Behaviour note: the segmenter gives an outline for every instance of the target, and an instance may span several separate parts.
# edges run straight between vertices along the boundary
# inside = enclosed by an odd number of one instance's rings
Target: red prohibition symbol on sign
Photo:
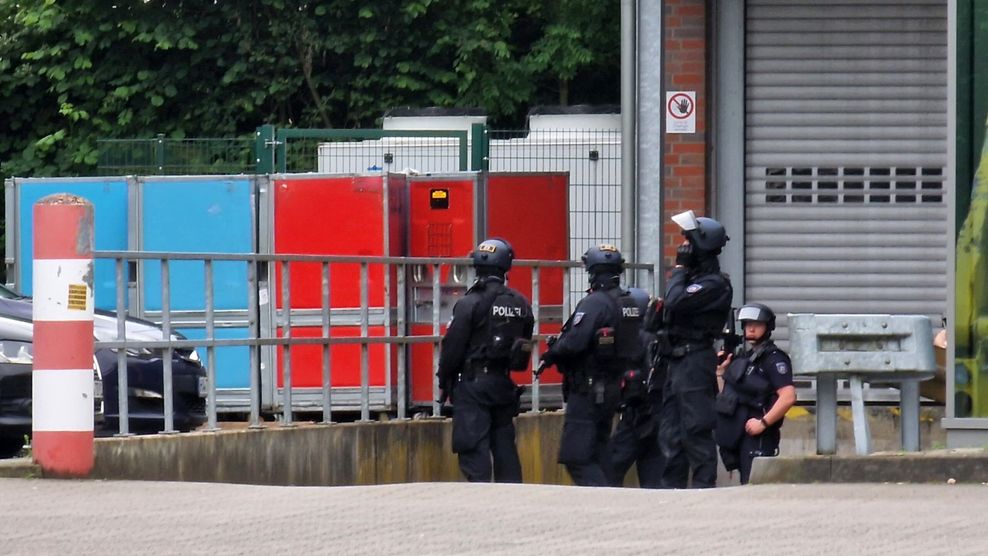
[[[671,96],[668,103],[667,110],[670,116],[676,119],[681,120],[689,118],[694,113],[694,103],[687,94],[678,93]]]

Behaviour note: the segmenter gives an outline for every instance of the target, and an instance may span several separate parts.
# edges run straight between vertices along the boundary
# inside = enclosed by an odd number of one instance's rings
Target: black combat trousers
[[[452,445],[453,451],[458,454],[459,466],[466,479],[471,482],[490,482],[492,477],[497,482],[518,483],[522,481],[521,466],[515,442],[515,430],[513,420],[519,410],[517,388],[506,374],[478,374],[471,379],[462,380],[455,386],[453,399],[454,403]]]
[[[636,464],[639,484],[642,488],[661,488],[661,481],[665,460],[658,442],[658,433],[661,420],[661,389],[647,393],[648,398],[639,406],[627,407],[622,410],[610,443],[610,458],[609,483],[613,486],[622,486],[626,475],[632,464]]]
[[[609,486],[607,471],[610,467],[608,447],[613,421],[619,402],[619,388],[617,379],[600,381],[596,385],[588,387],[571,388],[565,410],[565,418],[558,461],[565,466],[574,483],[579,486]]]
[[[664,488],[686,488],[690,483],[693,488],[705,488],[714,487],[716,482],[717,449],[712,432],[716,422],[714,404],[717,391],[716,380],[716,355],[712,348],[698,350],[678,358],[670,358],[662,406],[662,419],[660,424],[659,441],[665,460],[662,484]],[[692,469],[692,483],[688,482]]]
[[[754,457],[771,457],[777,455],[781,436],[780,431],[780,427],[770,427],[760,435],[754,437],[744,434],[740,443],[739,461],[740,479],[741,484],[747,484],[749,480]]]

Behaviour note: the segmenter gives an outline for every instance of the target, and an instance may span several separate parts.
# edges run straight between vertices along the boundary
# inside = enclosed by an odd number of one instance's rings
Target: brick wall
[[[696,92],[696,134],[665,134],[663,228],[665,239],[663,250],[667,263],[671,266],[677,246],[682,242],[678,227],[668,218],[673,214],[692,209],[699,216],[706,216],[708,204],[707,169],[707,53],[706,0],[666,0],[664,8],[665,28],[664,50],[665,62],[665,87],[667,91],[679,90]]]

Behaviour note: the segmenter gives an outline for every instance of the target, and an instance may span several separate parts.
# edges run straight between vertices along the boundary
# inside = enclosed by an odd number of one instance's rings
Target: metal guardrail
[[[95,347],[118,350],[119,434],[128,435],[127,364],[125,350],[132,348],[162,350],[164,391],[164,432],[174,432],[171,359],[174,349],[206,349],[207,395],[206,406],[207,430],[217,430],[216,347],[247,346],[250,353],[250,427],[260,427],[262,422],[260,348],[272,345],[283,351],[283,384],[292,385],[291,351],[293,346],[322,345],[321,394],[323,423],[332,423],[333,399],[331,345],[359,345],[361,349],[360,363],[360,420],[369,421],[371,412],[369,349],[371,345],[407,347],[416,344],[431,344],[433,393],[439,392],[435,374],[438,364],[441,323],[456,297],[443,297],[442,271],[469,268],[470,259],[407,257],[141,252],[131,251],[95,251],[94,258],[115,260],[116,287],[117,339],[110,341],[97,341]],[[322,335],[315,337],[293,337],[291,331],[295,317],[292,310],[279,310],[271,327],[262,327],[261,296],[273,298],[270,291],[281,291],[283,307],[290,307],[291,283],[290,263],[319,264],[321,275],[318,320]],[[156,261],[160,263],[162,308],[160,314],[161,340],[127,340],[124,316],[127,312],[128,268],[131,262]],[[216,338],[213,265],[221,261],[241,262],[246,266],[250,338]],[[202,261],[204,291],[205,339],[173,339],[170,334],[178,321],[170,306],[170,264],[174,261]],[[570,292],[571,273],[583,269],[580,262],[516,260],[514,268],[532,268],[531,287],[536,339],[543,340],[547,337],[539,327],[548,323],[549,307],[539,303],[540,292],[546,287],[540,276],[543,269],[563,268],[561,291]],[[384,280],[383,300],[394,300],[394,304],[384,308],[382,318],[388,334],[378,337],[368,335],[371,313],[368,274],[372,266],[382,266],[388,276],[393,267],[396,292],[389,292],[391,279]],[[334,306],[331,285],[331,270],[336,265],[360,265],[360,306],[346,308]],[[411,335],[409,329],[413,300],[409,299],[410,276],[431,275],[431,297],[418,301],[432,308],[429,322],[432,332],[428,335]],[[397,393],[395,409],[398,419],[408,418],[409,361],[404,349],[397,349]],[[333,336],[334,313],[338,309],[356,310],[360,329],[359,337]],[[628,277],[643,273],[647,278],[646,289],[653,292],[656,284],[653,265],[627,264]],[[285,387],[280,419],[284,426],[291,426],[293,419],[292,388]],[[268,265],[279,265],[283,279],[280,284],[264,284]],[[531,388],[531,412],[540,411],[540,383],[533,377]],[[570,313],[570,296],[564,294],[556,314],[563,318]],[[433,401],[432,416],[440,416],[441,406]],[[533,369],[537,364],[540,353],[537,348],[532,355]],[[389,335],[392,324],[396,335]],[[467,283],[457,285],[465,291]]]
[[[936,370],[931,323],[928,317],[917,315],[852,314],[789,314],[790,332],[790,347],[794,376],[807,375],[816,376],[817,408],[817,452],[823,454],[834,454],[836,449],[837,378],[847,378],[850,383],[852,411],[857,454],[864,455],[869,452],[868,422],[864,410],[863,385],[868,382],[897,384],[901,391],[902,439],[903,450],[919,451],[919,381],[932,377]]]

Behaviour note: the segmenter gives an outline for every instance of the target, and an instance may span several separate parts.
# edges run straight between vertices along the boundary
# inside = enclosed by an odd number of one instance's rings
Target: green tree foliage
[[[96,139],[150,137],[159,132],[169,137],[229,137],[247,134],[263,123],[299,127],[371,127],[386,109],[399,106],[482,107],[498,126],[520,125],[530,105],[618,101],[619,3],[615,0],[554,0],[540,3],[527,0],[214,0],[119,0],[112,3],[87,0],[0,0],[0,173],[7,175],[86,175],[96,170]]]

